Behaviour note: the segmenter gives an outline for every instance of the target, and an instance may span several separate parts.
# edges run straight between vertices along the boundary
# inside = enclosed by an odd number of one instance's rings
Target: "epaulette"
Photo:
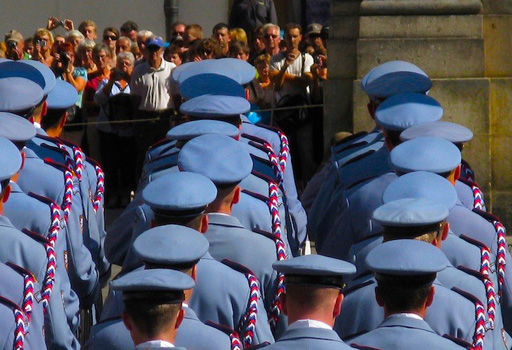
[[[45,244],[49,244],[49,240],[45,237],[42,235],[38,233],[25,228],[21,230],[21,231],[28,236],[33,239],[40,243]]]
[[[151,145],[148,149],[148,151],[150,151],[156,147],[157,147],[166,143],[171,142],[171,140],[164,138],[160,140]]]
[[[466,349],[470,349],[472,348],[472,344],[464,340],[453,336],[448,334],[444,334],[442,337],[449,340],[462,347]]]
[[[54,167],[62,171],[70,171],[69,167],[66,165],[62,163],[60,163],[50,158],[45,158],[43,159],[44,163],[45,163]]]
[[[464,272],[465,273],[477,278],[482,281],[488,278],[490,278],[489,277],[479,271],[472,269],[469,268],[465,266],[460,265],[456,267],[458,268],[457,269]]]
[[[352,334],[347,335],[342,338],[346,343],[349,339],[352,339],[361,335],[365,334],[369,332],[368,330],[362,330]],[[353,346],[353,344],[349,344],[352,346]]]
[[[242,133],[241,136],[242,137],[260,144],[265,144],[263,143],[269,142],[267,140],[257,137],[256,136],[245,133]]]
[[[249,268],[239,263],[232,261],[228,259],[223,259],[221,262],[225,265],[235,270],[244,274],[248,273],[253,274],[254,274]]]
[[[25,329],[25,316],[23,312],[16,303],[13,302],[6,298],[0,296],[0,303],[9,308],[13,311],[14,319],[16,325],[14,335],[14,349],[18,350],[24,348]]]
[[[30,322],[35,296],[34,298],[35,286],[36,278],[32,272],[26,269],[11,262],[8,262],[5,264],[22,277],[24,281],[23,294],[22,309],[25,313]]]
[[[245,347],[244,350],[255,350],[264,348],[270,345],[270,342],[267,341],[262,343],[249,346],[250,347]]]
[[[356,344],[357,343],[351,343],[350,346],[357,349],[364,350],[380,350],[380,349],[368,346]],[[367,333],[367,332],[368,331],[364,332]]]
[[[273,179],[271,180],[277,184],[280,182],[279,176],[276,173],[280,171],[274,166],[274,164],[267,159],[264,159],[253,154],[251,154],[251,157],[253,161],[253,173],[257,173],[262,174],[268,178]],[[263,174],[262,171],[266,171]]]
[[[362,288],[375,283],[373,279],[371,279],[364,282],[360,283],[359,283],[348,288],[344,289],[343,294],[346,296],[351,293],[356,291],[362,289]]]
[[[483,193],[479,186],[476,182],[467,180],[462,178],[460,178],[456,181],[459,181],[463,183],[471,189],[473,196],[473,207],[474,209],[485,210],[485,206],[484,197]]]
[[[275,241],[276,237],[275,234],[272,233],[267,231],[256,228],[253,228],[252,231],[253,232],[260,235],[264,236],[274,241]]]
[[[120,316],[115,316],[111,317],[101,320],[97,322],[98,326],[100,324],[103,324],[114,321],[118,321],[122,320],[122,317]]]
[[[336,146],[344,144],[351,141],[367,135],[369,133],[365,131],[361,131],[361,132],[356,133],[346,137],[340,140],[333,145],[334,146]]]
[[[269,130],[277,133],[278,132],[283,132],[283,130],[277,127],[268,125],[267,124],[259,123],[258,123],[254,125],[256,125],[261,128]]]
[[[372,176],[368,177],[361,179],[358,180],[348,186],[347,185],[347,190],[349,190],[362,183],[367,182],[378,177],[379,176]]]
[[[488,248],[484,243],[480,241],[463,234],[458,237],[465,241],[473,245],[477,246],[481,248]]]
[[[343,168],[360,160],[376,152],[375,150],[370,150],[366,152],[365,152],[350,159],[343,164],[340,168]]]
[[[477,214],[484,218],[488,221],[490,222],[497,221],[501,222],[501,220],[496,216],[495,215],[485,211],[478,209],[473,209],[472,211]]]
[[[475,322],[476,320],[475,329],[475,333],[473,337],[473,344],[470,346],[475,349],[482,349],[484,341],[485,333],[487,328],[486,325],[486,314],[484,306],[478,298],[471,294],[456,287],[451,289],[451,290],[461,295],[472,302],[475,307]]]
[[[88,156],[86,156],[86,161],[90,163],[94,166],[101,166],[100,163],[96,160]]]
[[[336,150],[335,154],[341,153],[341,152],[349,150],[355,148],[365,145],[369,144],[368,143],[367,141],[359,141],[361,142],[357,142],[349,144],[337,150]]]
[[[254,198],[264,202],[266,203],[268,201],[268,197],[266,197],[258,193],[254,192],[245,189],[241,191],[243,192],[242,193],[246,194]]]
[[[229,327],[215,323],[211,321],[206,321],[205,324],[218,330],[221,331],[229,336],[231,344],[231,350],[242,350],[243,348],[242,342],[241,342],[239,334],[234,330]]]
[[[178,152],[179,154],[179,150],[177,150],[173,152],[168,154],[162,154],[152,159],[148,164],[152,164],[150,163],[152,162],[163,159],[168,157],[175,156]]]
[[[81,151],[83,152],[80,146],[77,144],[71,141],[58,137],[57,136],[56,140],[65,145],[72,148],[77,148]]]
[[[42,143],[40,146],[47,149],[57,152],[61,154],[65,157],[66,156],[70,156],[70,155],[67,151],[62,149],[57,146],[53,146],[46,143]]]
[[[265,174],[262,173],[255,170],[254,170],[250,173],[253,175],[265,181],[266,182],[272,182],[277,184],[274,178],[270,177]]]
[[[269,149],[266,148],[265,145],[268,145],[274,154],[276,154],[275,153],[271,145],[267,142],[263,140],[261,140],[265,142],[261,143],[259,143],[251,140],[247,143],[251,146],[267,154],[268,154],[269,150]]]

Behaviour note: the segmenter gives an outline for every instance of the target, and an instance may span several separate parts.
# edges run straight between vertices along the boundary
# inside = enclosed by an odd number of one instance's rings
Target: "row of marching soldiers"
[[[462,143],[471,140],[472,132],[461,126],[439,121],[443,108],[425,93],[433,86],[422,69],[405,62],[389,62],[373,69],[361,82],[370,99],[369,109],[378,126],[372,133],[354,135],[334,145],[331,161],[306,190],[310,197],[308,232],[315,240],[320,255],[298,256],[306,238],[306,215],[297,198],[286,137],[278,130],[252,124],[242,115],[250,109],[243,86],[254,78],[254,69],[238,60],[222,59],[187,64],[173,70],[172,80],[185,102],[179,108],[188,121],[169,130],[164,140],[149,149],[134,199],[105,235],[102,210],[103,176],[100,167],[73,145],[58,138],[64,124],[66,108],[76,103],[76,92],[35,62],[0,62],[0,179],[2,186],[2,234],[8,235],[0,249],[4,280],[0,284],[0,330],[5,332],[6,343],[17,348],[78,348],[79,310],[89,310],[80,316],[97,320],[85,347],[95,349],[165,348],[174,344],[190,349],[236,349],[269,345],[269,349],[305,348],[348,348],[343,339],[353,347],[391,349],[411,347],[495,349],[510,348],[510,282],[505,231],[498,219],[484,212],[483,196],[472,179],[460,180]],[[122,272],[115,277],[104,305],[99,302],[99,287],[109,275],[109,262],[122,266]],[[463,174],[473,176],[466,163]]]

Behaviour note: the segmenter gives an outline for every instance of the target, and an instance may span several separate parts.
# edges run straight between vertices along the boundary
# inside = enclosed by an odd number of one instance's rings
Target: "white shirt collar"
[[[388,317],[396,316],[400,316],[412,318],[420,320],[424,320],[419,315],[412,313],[399,313],[395,314]]]
[[[34,121],[33,124],[35,127],[36,128],[42,129],[41,128],[41,124],[37,122]]]
[[[152,340],[140,344],[135,347],[135,350],[146,350],[162,348],[172,348],[176,347],[173,344],[166,341],[160,340]]]
[[[288,330],[306,328],[316,328],[327,329],[332,330],[332,327],[325,323],[321,321],[309,319],[302,319],[294,322],[290,325],[288,326]]]

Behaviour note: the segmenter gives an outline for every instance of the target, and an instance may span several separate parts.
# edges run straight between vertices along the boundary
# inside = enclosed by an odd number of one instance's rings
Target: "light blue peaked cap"
[[[439,103],[433,98],[423,94],[415,93],[402,93],[404,94],[395,95],[387,99],[379,105],[375,113],[375,120],[378,125],[388,130],[401,131],[416,125],[437,121],[443,116],[443,109]]]
[[[240,135],[240,130],[235,126],[226,122],[215,120],[194,120],[181,124],[170,129],[166,135],[166,138],[170,140],[190,140],[196,137],[207,134],[220,134],[234,138]]]
[[[188,100],[203,95],[212,95],[235,96],[245,98],[245,90],[243,86],[234,80],[226,76],[218,74],[208,73],[204,73],[193,76],[185,80],[180,86],[180,93],[183,99]]]
[[[315,254],[310,255],[305,255],[292,258],[276,262],[272,265],[275,270],[281,273],[295,275],[324,276],[343,276],[352,274],[356,272],[356,269],[354,265],[348,262],[342,260]]]
[[[41,86],[26,78],[12,77],[9,77],[0,79],[0,111],[16,113],[25,111],[38,105],[42,100],[44,96]]]
[[[403,61],[389,61],[374,68],[364,76],[361,82],[361,86],[364,92],[369,96],[375,98],[384,99],[399,94],[408,92],[425,93],[432,87],[432,83],[426,73],[414,64]]]
[[[14,114],[6,112],[0,112],[0,136],[9,140],[13,142],[25,142],[33,138],[36,134],[36,130],[33,124],[26,119]]]
[[[379,245],[372,250],[366,258],[366,263],[369,269],[376,273],[397,276],[408,276],[429,275],[434,274],[445,269],[449,264],[448,260],[442,251],[433,245],[425,242],[411,239],[401,239],[399,240],[393,240]]]
[[[462,160],[460,150],[451,142],[442,138],[432,137],[419,137],[400,144],[394,148],[390,153],[390,161],[395,170],[404,173],[416,171],[426,171],[439,174],[445,173],[451,171],[459,166]]]
[[[400,140],[405,141],[420,137],[430,136],[435,137],[442,138],[454,143],[461,143],[470,141],[473,137],[472,131],[468,128],[462,125],[445,121],[438,121],[434,122],[413,126],[403,131],[400,135]]]
[[[185,115],[196,117],[207,118],[211,119],[239,115],[248,112],[250,109],[250,103],[244,98],[235,96],[213,95],[201,95],[184,102],[180,107],[180,112]]]
[[[44,76],[40,70],[35,66],[29,63],[22,63],[22,61],[17,61],[7,60],[0,63],[0,79],[7,78],[24,78],[29,80],[35,83],[40,86],[43,90],[44,94],[51,90],[51,86],[47,87],[50,89],[45,88],[47,84]],[[52,72],[53,80],[55,80],[55,76]],[[45,66],[47,69],[51,71],[48,67]],[[43,66],[45,65],[41,63]]]
[[[122,291],[124,294],[128,292],[153,292],[157,293],[164,292],[180,292],[192,288],[195,284],[193,279],[184,273],[178,271],[167,269],[150,269],[148,270],[136,270],[125,275],[111,282],[112,289],[118,291]]]
[[[66,109],[76,104],[78,98],[78,94],[75,88],[69,83],[59,79],[56,83],[55,88],[48,94],[47,103],[49,109]]]
[[[406,227],[409,226],[422,226],[435,224],[443,221],[449,216],[449,211],[447,207],[441,203],[437,203],[429,199],[423,198],[404,198],[386,203],[375,210],[373,214],[373,219],[384,226]]]
[[[244,179],[251,173],[253,164],[251,157],[242,144],[232,138],[222,135],[216,135],[210,134],[197,137],[185,144],[179,153],[178,158],[178,165],[180,170],[197,173],[205,176],[217,185],[238,183]]]
[[[214,184],[206,177],[200,174],[188,172],[177,172],[175,173],[169,173],[158,178],[152,181],[143,189],[142,196],[145,203],[155,210],[156,209],[171,211],[192,211],[194,210],[203,211],[206,206],[214,201],[217,195],[217,190]]]
[[[46,95],[55,87],[57,80],[54,73],[49,67],[42,63],[38,61],[32,60],[20,60],[19,63],[27,65],[37,69],[44,79],[43,93]]]
[[[446,179],[436,174],[422,171],[418,171],[403,175],[391,182],[384,191],[382,199],[385,204],[399,199],[408,198],[425,198],[444,205],[449,211],[454,207],[458,199],[455,187]]]
[[[214,59],[204,60],[197,62],[191,62],[183,64],[173,70],[171,77],[172,80],[180,85],[189,78],[200,74],[211,73],[222,75],[232,79],[242,85],[247,84],[255,78],[256,70],[252,65],[242,60],[231,58],[224,58],[220,59]]]
[[[133,248],[135,252],[142,262],[163,266],[181,266],[194,265],[209,250],[209,243],[203,234],[191,228],[179,225],[166,225],[156,227],[144,232],[134,241]]]
[[[9,179],[19,171],[21,167],[22,163],[22,158],[20,152],[16,146],[12,142],[5,138],[0,137],[0,182]],[[3,189],[0,184],[0,190],[4,190]]]

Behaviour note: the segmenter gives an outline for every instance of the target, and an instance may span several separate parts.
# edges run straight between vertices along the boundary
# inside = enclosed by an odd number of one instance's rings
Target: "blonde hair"
[[[231,39],[231,41],[237,41],[245,43],[246,45],[248,44],[248,40],[247,35],[244,29],[240,28],[235,28],[229,31],[229,35]]]
[[[44,28],[38,28],[34,34],[34,40],[36,40],[35,37],[39,38],[43,35],[45,34],[48,35],[49,39],[49,42],[50,46],[53,45],[54,41],[54,38],[52,33],[48,30]]]

